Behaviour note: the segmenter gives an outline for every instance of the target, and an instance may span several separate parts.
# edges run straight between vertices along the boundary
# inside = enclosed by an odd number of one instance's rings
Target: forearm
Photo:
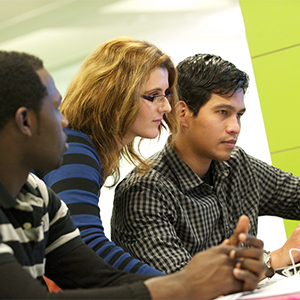
[[[80,230],[83,241],[101,257],[105,261],[117,269],[127,272],[141,274],[145,274],[162,275],[163,273],[136,259],[126,252],[120,247],[116,245],[106,237],[99,213],[97,215],[98,206],[90,205],[85,205],[84,201],[85,197],[83,195],[81,203],[74,203],[69,206],[74,223]],[[64,199],[69,199],[73,197],[69,194],[67,198],[65,196]],[[81,208],[85,206],[84,210]]]
[[[191,256],[185,248],[179,245],[181,243],[174,242],[169,234],[167,237],[155,236],[144,237],[131,243],[127,240],[120,244],[126,246],[132,255],[147,263],[157,269],[158,269],[167,274],[171,274],[180,270],[191,260]]]
[[[87,245],[83,244],[62,256],[60,258],[55,251],[47,256],[46,271],[45,275],[54,281],[63,289],[87,288],[96,287],[107,287],[118,286],[151,278],[151,275],[142,275],[126,273],[116,269],[102,260],[94,251],[90,249]]]
[[[298,224],[298,225],[287,240],[282,247],[276,250],[271,252],[271,257],[270,261],[271,265],[274,270],[280,268],[285,267],[289,265],[292,265],[293,261],[297,264],[300,260],[300,251],[295,250],[290,252],[291,249],[300,249],[300,224]],[[291,254],[293,258],[292,262]]]
[[[176,277],[178,277],[177,273],[176,273],[166,276],[162,281],[162,278],[153,278],[145,281],[144,283],[147,287],[151,296],[151,299],[155,300],[157,299],[161,299],[161,300],[165,299],[169,300],[170,299],[176,300],[177,299],[188,299],[187,296],[186,290],[181,283],[183,283]],[[200,296],[199,299],[201,299]]]
[[[1,277],[0,284],[0,299],[150,299],[149,292],[143,283],[128,284],[128,285],[105,288],[95,288],[83,289],[67,290],[57,293],[49,293],[46,288],[41,283],[34,279],[26,272],[23,269],[16,261],[12,263],[8,263],[0,266],[0,273],[6,275]]]
[[[88,211],[85,215],[81,214],[73,215],[72,217],[75,224],[81,231],[81,236],[86,244],[98,254],[102,258],[108,263],[114,267],[120,270],[127,272],[139,274],[145,274],[162,275],[163,273],[153,268],[148,265],[143,263],[139,260],[132,256],[107,238],[105,235],[100,217],[101,216],[90,215],[89,214],[87,218]]]

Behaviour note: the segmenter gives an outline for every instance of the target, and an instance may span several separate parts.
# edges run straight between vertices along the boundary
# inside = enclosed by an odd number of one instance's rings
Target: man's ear
[[[180,121],[180,125],[187,128],[188,126],[188,121],[191,116],[193,116],[193,114],[191,110],[188,107],[185,101],[179,101],[176,105],[175,109],[176,109],[177,114],[179,117]]]
[[[28,136],[32,136],[32,131],[33,115],[34,115],[32,110],[27,110],[29,109],[25,107],[21,107],[16,111],[15,116],[15,118],[16,124],[21,132],[26,135]]]

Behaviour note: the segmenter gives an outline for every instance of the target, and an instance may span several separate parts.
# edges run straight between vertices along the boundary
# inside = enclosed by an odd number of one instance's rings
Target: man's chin
[[[223,155],[219,155],[213,160],[217,161],[221,161],[220,162],[229,160],[231,156],[231,151],[230,153],[222,154]]]
[[[58,160],[60,161],[58,161],[48,168],[47,172],[51,172],[50,171],[58,169],[62,164],[63,160],[63,156],[60,156],[62,157]]]

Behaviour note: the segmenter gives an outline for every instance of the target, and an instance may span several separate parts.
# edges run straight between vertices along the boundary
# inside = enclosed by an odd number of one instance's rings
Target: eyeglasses
[[[141,95],[142,98],[152,102],[153,103],[157,105],[162,105],[165,99],[168,99],[166,100],[170,101],[173,94],[171,93],[164,95],[152,95],[148,96],[144,95]]]

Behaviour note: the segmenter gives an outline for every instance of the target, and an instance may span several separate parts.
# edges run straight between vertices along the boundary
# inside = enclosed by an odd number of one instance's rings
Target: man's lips
[[[229,140],[225,140],[220,143],[228,144],[232,144],[235,145],[237,141],[236,139],[231,139]]]

